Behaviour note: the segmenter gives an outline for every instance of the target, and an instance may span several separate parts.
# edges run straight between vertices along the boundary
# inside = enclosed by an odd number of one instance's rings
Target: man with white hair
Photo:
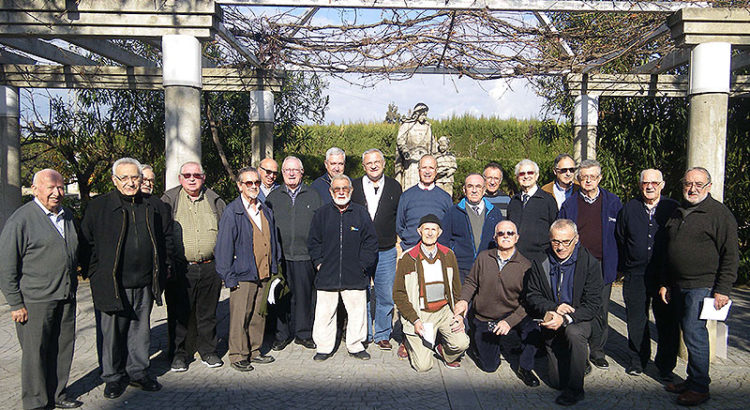
[[[332,147],[326,151],[324,164],[326,169],[326,173],[319,177],[311,184],[311,188],[318,192],[319,196],[324,203],[329,202],[331,197],[329,191],[331,184],[332,178],[336,176],[343,175],[345,168],[345,164],[346,156],[344,151],[340,148],[336,147]]]
[[[152,166],[144,164],[141,165],[142,179],[141,192],[145,195],[150,195],[153,193],[155,186],[155,174]]]
[[[539,167],[535,162],[528,159],[524,159],[517,163],[514,170],[516,178],[520,191],[513,196],[508,206],[508,218],[517,226],[520,237],[517,247],[521,254],[530,260],[544,260],[546,256],[546,251],[549,247],[549,228],[557,217],[558,208],[554,197],[540,189],[537,185],[539,174]]]
[[[105,383],[104,396],[110,399],[120,397],[129,384],[145,391],[158,391],[162,386],[149,375],[150,359],[150,315],[153,302],[162,305],[161,294],[169,260],[174,258],[172,217],[166,205],[154,196],[144,197],[140,190],[142,176],[139,162],[131,158],[121,158],[112,165],[112,178],[116,190],[93,199],[89,204],[81,226],[83,239],[82,274],[88,275],[95,308],[101,311],[102,349],[102,379]]]
[[[670,274],[658,291],[663,302],[674,305],[680,319],[683,337],[688,353],[687,379],[682,383],[666,385],[666,391],[679,394],[676,403],[687,406],[698,405],[709,399],[709,372],[710,362],[709,337],[705,321],[700,318],[701,308],[707,298],[713,297],[714,309],[721,309],[730,302],[729,294],[736,279],[739,262],[737,223],[730,210],[724,205],[711,197],[711,176],[705,168],[694,167],[687,170],[682,180],[683,202],[667,223],[668,240],[667,257]]]
[[[366,290],[377,262],[378,243],[375,227],[366,208],[361,205],[351,202],[352,184],[348,176],[340,175],[332,177],[330,191],[331,201],[319,208],[313,216],[308,241],[309,254],[317,271],[315,279],[316,297],[315,318],[313,326],[313,339],[317,347],[317,354],[312,358],[316,361],[324,361],[332,356],[336,337],[336,320],[339,297],[343,300],[348,318],[345,341],[350,356],[362,360],[367,360],[371,357],[366,351],[363,343],[367,337],[366,318]]]
[[[10,308],[10,318],[15,322],[18,339],[22,350],[21,367],[21,387],[23,408],[79,408],[82,403],[67,395],[66,389],[73,356],[75,329],[78,252],[78,234],[72,211],[62,205],[64,194],[64,181],[61,174],[51,169],[44,169],[34,174],[32,190],[35,199],[17,209],[6,222],[0,236],[0,287]]]

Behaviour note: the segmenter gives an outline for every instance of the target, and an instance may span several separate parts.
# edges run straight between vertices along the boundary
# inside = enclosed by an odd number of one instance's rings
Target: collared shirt
[[[200,262],[212,259],[218,231],[218,220],[203,191],[199,195],[198,199],[192,200],[183,188],[179,193],[175,218],[175,232],[181,240],[184,248],[184,256],[188,262]]]
[[[566,199],[572,196],[574,184],[572,182],[569,188],[565,189],[560,186],[556,180],[553,185],[553,194],[558,204],[558,209],[560,208]]]
[[[61,206],[58,213],[56,214],[47,209],[35,196],[34,201],[43,211],[63,238],[65,238],[64,219],[64,210]]]
[[[376,192],[375,187],[375,183],[368,177],[363,177],[363,191],[365,196],[368,212],[372,220],[374,220],[380,199],[384,190],[384,186],[385,180],[381,174],[381,176],[377,183],[378,188]]]
[[[244,196],[241,196],[242,203],[244,208],[247,212],[249,216],[258,228],[262,231],[262,219],[260,214],[261,210],[262,203],[260,201],[256,201],[254,209],[250,202],[246,200]]]
[[[531,197],[535,194],[538,189],[538,187],[539,186],[535,185],[529,189],[528,192],[525,192],[521,191],[521,195],[527,194],[530,198]]]
[[[287,186],[285,184],[285,188],[291,199],[292,205],[294,205],[295,200],[301,189],[302,184],[300,183],[297,187],[296,189],[291,189]],[[244,202],[244,197],[243,200]]]
[[[598,198],[600,195],[601,191],[597,186],[597,191],[595,196],[592,198],[588,197],[590,196],[585,195],[583,191],[580,191],[580,194],[583,198],[585,202],[589,204],[593,204]]]
[[[481,200],[476,204],[472,204],[467,200],[466,204],[472,211],[476,212],[476,214],[480,215],[484,212],[485,205],[483,200]]]
[[[278,185],[274,183],[272,186],[268,187],[264,186],[266,185],[262,183],[260,189],[266,197],[275,189]]]
[[[433,190],[436,186],[436,185],[434,182],[428,186],[425,185],[421,182],[419,182],[418,185],[420,189],[424,190],[429,191]]]
[[[435,247],[432,251],[428,251],[425,245],[424,244],[420,244],[421,251],[422,251],[427,258],[432,259],[436,256],[437,251],[437,247]]]
[[[511,256],[504,260],[500,254],[500,250],[497,250],[497,259],[499,270],[502,271],[502,270],[507,263],[512,259],[516,252],[515,248]]]
[[[659,202],[658,198],[657,201],[654,203],[650,205],[643,202],[644,207],[649,218],[649,220],[652,220],[656,212],[657,207]]]

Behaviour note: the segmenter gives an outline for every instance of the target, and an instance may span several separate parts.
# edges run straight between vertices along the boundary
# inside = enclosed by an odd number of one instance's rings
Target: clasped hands
[[[548,311],[544,317],[544,321],[540,323],[540,326],[552,330],[556,330],[560,328],[565,322],[564,316],[575,312],[575,309],[571,306],[565,303],[561,303],[563,304],[558,305],[555,311]]]

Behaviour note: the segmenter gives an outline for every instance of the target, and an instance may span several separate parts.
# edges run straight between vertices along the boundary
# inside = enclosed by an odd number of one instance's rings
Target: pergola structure
[[[167,189],[177,184],[177,167],[186,160],[200,160],[200,91],[240,91],[252,94],[253,162],[271,153],[273,122],[273,91],[279,91],[283,69],[323,69],[333,73],[425,73],[465,75],[479,79],[542,75],[562,75],[576,99],[574,121],[577,159],[594,158],[599,96],[650,96],[687,97],[690,102],[690,125],[688,165],[704,165],[714,176],[713,196],[722,199],[723,188],[727,101],[729,95],[746,95],[750,87],[748,77],[731,77],[731,71],[749,65],[749,55],[736,52],[750,43],[750,12],[746,9],[711,8],[710,2],[676,1],[482,0],[0,0],[0,225],[20,203],[20,139],[18,88],[91,88],[165,90],[165,144]],[[426,58],[404,65],[345,65],[331,60],[328,67],[267,63],[271,60],[255,54],[264,34],[244,32],[224,17],[238,13],[235,6],[304,8],[304,14],[280,36],[289,46],[299,43],[314,14],[322,8],[433,10],[446,12],[445,36],[428,39],[442,51],[435,60]],[[555,70],[528,62],[507,66],[523,59],[520,53],[511,59],[480,59],[470,66],[458,57],[471,55],[471,44],[461,43],[455,28],[463,12],[480,22],[486,17],[496,23],[503,18],[491,13],[525,13],[535,19],[543,36],[556,39],[563,60],[572,62],[569,68]],[[660,16],[662,24],[633,40],[630,46],[578,63],[575,51],[549,16],[555,13],[580,13],[584,12]],[[627,74],[597,74],[598,67],[668,32],[672,36],[672,50]],[[217,67],[201,53],[202,43],[217,40],[243,61],[236,68]],[[144,43],[161,51],[161,58],[152,60],[131,51],[112,40],[127,40]],[[689,76],[661,74],[689,62]],[[373,42],[371,38],[358,45],[365,48]],[[484,32],[503,29],[497,24]]]

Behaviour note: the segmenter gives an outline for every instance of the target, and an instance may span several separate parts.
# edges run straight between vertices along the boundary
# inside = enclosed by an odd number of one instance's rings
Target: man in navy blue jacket
[[[618,251],[614,233],[618,214],[622,208],[621,200],[614,194],[609,192],[598,186],[601,179],[601,165],[595,160],[583,160],[580,165],[578,173],[578,179],[580,183],[580,191],[578,195],[573,195],[564,202],[560,210],[559,219],[569,219],[575,222],[578,228],[581,244],[597,259],[601,262],[604,285],[602,289],[602,307],[593,323],[592,334],[589,342],[590,348],[590,360],[593,365],[601,369],[608,369],[609,365],[605,357],[604,348],[607,340],[608,328],[608,309],[612,284],[617,277],[618,259]]]
[[[260,312],[266,303],[265,288],[273,284],[270,278],[277,274],[281,255],[273,213],[258,198],[261,182],[258,171],[251,167],[245,167],[238,172],[237,185],[241,195],[227,206],[221,218],[214,255],[216,263],[216,271],[223,280],[226,287],[230,289],[229,358],[232,368],[244,372],[253,370],[251,363],[262,364],[274,362],[274,357],[260,354],[260,348],[263,342],[265,319]]]
[[[465,197],[459,203],[451,207],[442,219],[443,232],[439,239],[439,243],[450,248],[454,253],[457,259],[462,285],[469,272],[479,252],[495,246],[494,239],[494,228],[496,224],[504,219],[499,208],[483,197],[485,192],[485,181],[482,175],[474,173],[466,176],[463,190]]]
[[[330,190],[332,201],[320,207],[314,214],[308,238],[309,253],[317,272],[315,280],[316,298],[315,317],[313,327],[313,339],[317,347],[316,361],[322,361],[331,357],[335,343],[337,308],[340,294],[347,312],[346,346],[350,355],[360,360],[367,360],[371,357],[365,350],[363,343],[367,337],[366,290],[377,262],[378,240],[375,227],[366,208],[361,205],[351,202],[352,182],[345,174],[332,177]]]

